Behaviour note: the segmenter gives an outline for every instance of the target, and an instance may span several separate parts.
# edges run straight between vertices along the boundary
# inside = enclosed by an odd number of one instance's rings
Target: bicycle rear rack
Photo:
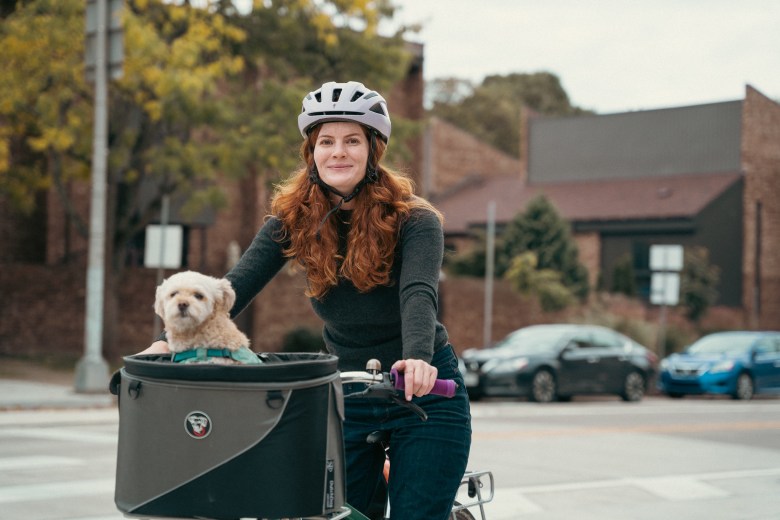
[[[458,511],[479,506],[480,516],[482,520],[487,519],[484,509],[484,504],[492,501],[494,497],[494,478],[491,471],[466,471],[464,475],[456,497],[457,504],[453,508],[453,516]]]

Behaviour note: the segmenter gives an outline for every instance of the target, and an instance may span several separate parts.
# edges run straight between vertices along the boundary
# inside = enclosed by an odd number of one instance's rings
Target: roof
[[[508,222],[524,209],[527,203],[539,194],[544,194],[558,210],[562,217],[572,222],[583,221],[604,221],[654,219],[692,218],[742,177],[739,171],[725,173],[695,174],[635,179],[614,179],[528,184],[515,177],[496,177],[473,184],[435,201],[435,206],[445,214],[444,230],[446,234],[466,233],[471,225],[484,225],[487,221],[487,206],[490,201],[496,201],[496,219],[498,223]]]
[[[741,162],[741,134],[742,100],[718,103],[601,115],[562,117],[535,117],[530,120],[528,177],[530,182],[555,182],[593,179],[664,176],[699,172],[720,173],[739,170]]]

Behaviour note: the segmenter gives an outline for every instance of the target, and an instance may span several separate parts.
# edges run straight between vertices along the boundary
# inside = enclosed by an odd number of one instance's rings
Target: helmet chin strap
[[[340,209],[344,203],[351,201],[360,191],[365,184],[373,183],[378,180],[378,171],[372,164],[372,160],[374,155],[376,132],[372,130],[371,135],[369,156],[365,175],[349,195],[345,195],[333,187],[324,182],[320,177],[315,164],[309,172],[309,177],[310,181],[319,186],[325,191],[336,195],[341,198],[338,203],[328,211],[321,221],[317,229],[316,234],[318,241],[320,237],[320,230],[331,215]]]

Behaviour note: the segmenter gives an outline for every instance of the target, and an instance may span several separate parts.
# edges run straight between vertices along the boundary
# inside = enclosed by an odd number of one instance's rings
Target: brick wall
[[[601,242],[599,233],[595,232],[575,234],[573,238],[577,244],[579,261],[588,269],[590,289],[594,291],[597,287],[598,279],[600,274],[601,258]]]
[[[47,192],[45,199],[45,221],[47,230],[45,248],[45,260],[47,265],[56,265],[68,259],[79,258],[86,258],[88,249],[88,240],[79,233],[74,223],[70,221],[61,203],[61,199],[53,189]],[[85,181],[71,181],[65,188],[68,197],[87,229],[89,228],[89,211],[91,188],[90,182]]]
[[[53,355],[77,359],[84,353],[85,266],[49,267],[38,265],[6,264],[0,271],[0,290],[4,296],[3,311],[0,315],[0,355]],[[254,350],[261,351],[277,351],[286,332],[299,327],[321,330],[321,322],[314,313],[308,300],[303,294],[304,280],[301,274],[285,270],[280,273],[254,301],[249,309],[237,321],[251,338]],[[138,352],[150,344],[155,332],[155,317],[152,309],[156,284],[156,269],[129,269],[119,295],[119,332],[116,344],[104,345],[104,356],[115,364],[123,356]],[[457,351],[482,344],[483,333],[484,283],[480,278],[449,278],[444,282],[442,293],[444,313],[442,319],[450,334],[450,338]],[[555,318],[543,315],[535,304],[527,301],[513,292],[504,281],[497,280],[494,286],[494,311],[492,337],[495,341],[521,326]]]
[[[86,288],[86,269],[84,265],[57,266],[6,264],[0,270],[0,290],[4,296],[2,312],[0,316],[0,354],[11,355],[44,355],[53,354],[78,357],[84,350],[84,315]],[[120,289],[119,302],[119,343],[106,347],[106,356],[117,359],[123,355],[140,350],[138,345],[148,345],[153,335],[154,323],[153,305],[156,282],[156,270],[136,269],[128,273],[128,282]]]
[[[743,105],[742,136],[742,167],[745,174],[744,204],[743,283],[743,304],[753,327],[765,329],[780,329],[780,239],[780,104],[766,97],[748,85]],[[757,236],[757,223],[760,219],[760,235]],[[756,250],[760,250],[759,262],[756,261]],[[759,203],[761,208],[760,217],[756,211]]]
[[[45,248],[46,232],[42,196],[38,197],[34,210],[30,214],[25,214],[14,206],[6,196],[0,194],[0,263],[16,261],[33,262],[43,262],[45,258]]]
[[[507,175],[523,178],[523,166],[520,160],[502,152],[476,138],[472,135],[447,122],[437,118],[430,118],[428,125],[426,144],[426,167],[424,184],[429,187],[430,194],[440,194],[458,186],[461,182],[478,177],[489,177]]]

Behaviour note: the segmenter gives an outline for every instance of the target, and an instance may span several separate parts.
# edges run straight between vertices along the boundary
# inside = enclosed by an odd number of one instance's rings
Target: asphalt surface
[[[56,372],[40,369],[32,371],[35,375],[30,375],[31,370],[25,369],[16,376],[13,370],[4,371],[0,377],[0,411],[9,410],[62,409],[100,408],[115,406],[116,400],[114,396],[109,393],[107,385],[105,392],[87,393],[80,393],[75,391],[75,378],[71,372]],[[5,362],[0,358],[0,364]]]

